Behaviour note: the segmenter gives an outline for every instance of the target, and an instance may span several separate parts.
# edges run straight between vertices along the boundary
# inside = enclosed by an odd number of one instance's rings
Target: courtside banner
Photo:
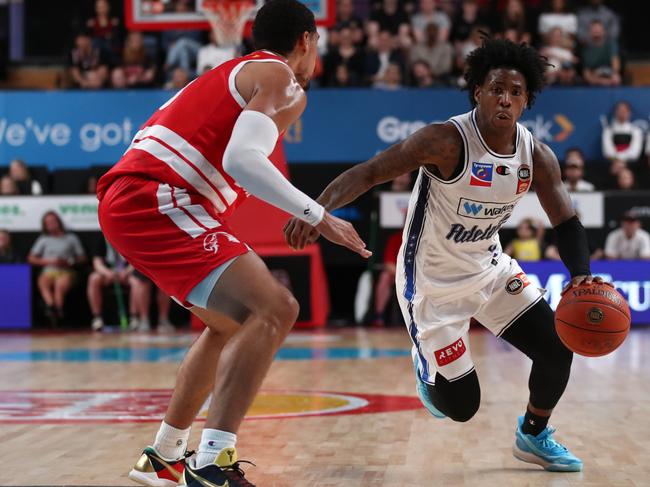
[[[43,164],[53,167],[86,167],[93,164],[111,164],[119,159],[139,127],[161,105],[173,95],[171,91],[159,90],[119,91],[0,92],[0,163],[5,164],[12,158],[19,157],[34,165]],[[446,88],[426,90],[313,89],[309,93],[309,104],[302,118],[284,134],[287,161],[294,163],[352,162],[365,160],[431,122],[445,120],[470,108],[466,93]],[[523,112],[522,123],[539,139],[549,144],[561,158],[568,147],[580,146],[589,159],[601,159],[601,133],[617,100],[625,99],[633,108],[633,120],[645,130],[650,122],[650,88],[601,89],[597,88],[549,89],[540,96],[532,110]]]
[[[633,324],[650,324],[650,261],[592,261],[591,266],[592,273],[603,277],[607,281],[613,282],[618,291],[625,297],[630,307]],[[561,299],[561,291],[570,278],[569,273],[561,262],[551,261],[541,261],[539,262],[519,262],[532,285],[546,290],[545,298],[554,310]]]
[[[44,213],[50,210],[56,211],[62,219],[66,228],[75,231],[99,231],[98,212],[98,201],[94,195],[73,195],[69,196],[4,196],[0,198],[0,228],[13,232],[40,232],[42,227],[42,217]]]

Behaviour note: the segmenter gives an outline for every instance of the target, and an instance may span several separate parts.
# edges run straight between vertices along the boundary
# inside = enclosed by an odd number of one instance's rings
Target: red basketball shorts
[[[228,261],[249,251],[247,245],[236,238],[208,200],[199,194],[156,181],[133,176],[122,176],[111,184],[100,201],[98,214],[101,228],[108,242],[133,266],[152,280],[158,287],[181,303],[187,306],[186,297],[211,271]]]

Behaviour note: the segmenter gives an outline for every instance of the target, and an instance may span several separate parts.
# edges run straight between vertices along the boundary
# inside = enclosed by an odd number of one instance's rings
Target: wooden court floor
[[[515,460],[510,453],[516,419],[526,405],[529,361],[506,344],[479,330],[471,334],[471,347],[482,386],[482,408],[472,420],[463,424],[433,418],[417,405],[407,332],[401,328],[382,331],[351,330],[292,334],[271,369],[258,399],[239,433],[239,455],[256,463],[247,476],[259,486],[650,486],[650,329],[635,329],[619,351],[600,359],[576,358],[568,389],[551,421],[558,429],[558,438],[584,460],[584,473],[550,473]],[[133,486],[125,475],[156,431],[181,356],[193,337],[187,333],[167,336],[114,334],[0,335],[0,455],[4,465],[0,472],[0,485]],[[199,419],[193,429],[191,446],[196,447],[202,423]]]

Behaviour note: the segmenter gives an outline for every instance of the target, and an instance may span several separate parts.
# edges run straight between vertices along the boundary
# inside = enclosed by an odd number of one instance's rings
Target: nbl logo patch
[[[520,194],[528,190],[531,182],[531,173],[529,165],[522,164],[519,168],[517,173],[518,179],[516,194]]]
[[[521,272],[509,278],[505,285],[506,292],[512,295],[516,295],[521,293],[525,287],[527,287],[530,283],[525,273]]]
[[[491,163],[472,162],[470,182],[470,186],[491,187],[492,183],[493,175],[493,164]]]
[[[436,361],[439,366],[443,366],[447,365],[461,357],[466,351],[466,347],[462,338],[460,338],[452,344],[445,347],[434,352]]]

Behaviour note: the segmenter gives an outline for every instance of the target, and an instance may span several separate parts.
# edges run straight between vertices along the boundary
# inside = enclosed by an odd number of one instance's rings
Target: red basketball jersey
[[[246,103],[236,89],[235,76],[247,62],[276,62],[285,63],[285,59],[266,51],[258,51],[249,55],[231,60],[213,69],[194,80],[159,108],[136,134],[130,146],[117,164],[99,180],[97,192],[100,201],[110,185],[121,176],[130,175],[158,181],[194,193],[198,193],[207,198],[221,217],[226,217],[242,201],[247,197],[247,193],[223,170],[222,159],[234,125]]]

